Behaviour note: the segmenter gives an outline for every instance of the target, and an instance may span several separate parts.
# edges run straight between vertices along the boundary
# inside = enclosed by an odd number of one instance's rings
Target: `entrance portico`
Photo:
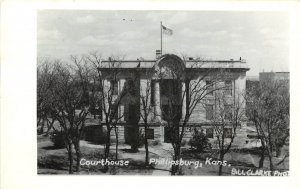
[[[185,84],[186,84],[185,79],[185,65],[183,61],[178,56],[174,55],[168,55],[168,54],[161,57],[156,63],[154,67],[155,72],[154,73],[152,79],[154,83],[154,100],[155,120],[162,121],[162,118],[166,117],[168,107],[171,103],[175,105],[182,106],[181,112],[184,116],[186,111]]]

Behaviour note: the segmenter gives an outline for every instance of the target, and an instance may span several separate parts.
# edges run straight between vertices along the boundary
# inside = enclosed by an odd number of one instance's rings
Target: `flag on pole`
[[[162,30],[164,34],[171,35],[173,34],[173,31],[170,29],[162,25]]]

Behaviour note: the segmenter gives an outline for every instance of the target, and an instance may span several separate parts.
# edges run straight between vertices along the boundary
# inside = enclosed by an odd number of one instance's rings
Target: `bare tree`
[[[37,75],[37,126],[41,125],[40,130],[39,128],[39,133],[42,134],[44,133],[44,129],[45,123],[46,121],[47,127],[47,134],[53,126],[53,124],[55,120],[54,119],[50,120],[49,116],[51,109],[51,102],[49,99],[49,92],[55,83],[54,80],[53,68],[52,63],[49,59],[43,58],[38,58]]]
[[[218,174],[222,176],[222,171],[225,154],[229,152],[236,136],[237,127],[241,127],[243,121],[246,121],[245,116],[245,103],[244,96],[242,92],[235,94],[233,98],[226,95],[226,87],[224,90],[220,90],[215,92],[215,102],[214,107],[215,105],[214,115],[212,120],[212,124],[214,129],[217,140],[218,152],[220,164],[219,165],[219,170]]]
[[[117,87],[120,74],[120,59],[122,58],[116,57],[110,57],[110,62],[102,63],[100,54],[94,51],[85,57],[88,62],[92,65],[94,70],[96,70],[94,75],[99,85],[100,101],[99,99],[100,106],[103,116],[102,120],[106,128],[105,144],[104,155],[104,159],[108,159],[110,154],[111,138],[111,131],[114,130],[116,137],[116,159],[118,159],[118,129],[117,125],[124,115],[120,115],[119,110],[120,105],[122,100],[126,93],[125,87],[119,91]],[[106,164],[104,171],[108,171],[108,167]]]
[[[85,120],[88,113],[88,76],[89,72],[87,67],[82,64],[83,59],[73,56],[71,58],[73,63],[76,64],[73,66],[67,65],[60,62],[56,62],[53,70],[55,77],[55,84],[50,92],[52,108],[51,113],[52,118],[58,121],[59,125],[58,128],[53,127],[54,130],[61,133],[64,138],[64,142],[68,153],[69,167],[69,174],[73,174],[73,145],[76,153],[76,170],[78,173],[80,166],[80,160],[81,156],[80,147],[80,141],[85,125]]]
[[[165,78],[167,73],[167,77],[171,79],[168,84],[168,89],[169,93],[167,103],[162,110],[162,115],[165,122],[165,127],[169,134],[169,139],[172,145],[174,153],[173,154],[173,161],[179,161],[181,157],[181,146],[182,140],[185,134],[186,128],[189,127],[189,122],[190,118],[193,113],[201,104],[208,94],[214,91],[221,89],[223,87],[218,87],[217,83],[223,81],[225,73],[223,69],[217,69],[212,65],[205,68],[202,73],[192,72],[187,72],[187,73],[180,68],[173,65],[165,65],[170,68],[165,68],[159,75],[161,79]],[[206,62],[201,60],[200,57],[192,62],[187,62],[185,57],[183,57],[184,63],[185,65],[192,64],[188,66],[196,69],[200,69],[205,66],[206,66]],[[178,174],[180,171],[180,165],[172,165],[171,172],[172,175]]]
[[[261,158],[259,163],[259,167],[262,168],[263,166],[265,155],[266,153],[270,163],[269,166],[270,170],[273,174],[274,167],[273,156],[275,152],[278,156],[282,147],[287,144],[289,136],[289,82],[285,80],[273,80],[269,79],[268,81],[262,82],[255,88],[248,91],[247,96],[248,105],[247,109],[249,110],[248,117],[250,121],[254,124],[256,129],[257,135],[261,143]]]
[[[145,154],[145,165],[148,166],[149,164],[149,158],[148,139],[148,133],[149,125],[151,120],[151,116],[154,115],[153,107],[151,105],[151,79],[149,79],[148,75],[153,75],[151,74],[146,74],[146,78],[145,80],[141,80],[140,105],[141,108],[139,112],[141,114],[139,115],[144,125],[144,130],[145,138],[144,136]]]

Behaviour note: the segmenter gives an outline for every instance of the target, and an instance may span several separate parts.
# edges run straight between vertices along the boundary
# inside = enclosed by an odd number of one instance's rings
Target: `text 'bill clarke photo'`
[[[186,11],[139,10],[39,10],[37,17],[37,152],[38,174],[114,175],[197,176],[289,176],[289,117],[290,99],[289,76],[289,18],[287,13],[272,11]]]

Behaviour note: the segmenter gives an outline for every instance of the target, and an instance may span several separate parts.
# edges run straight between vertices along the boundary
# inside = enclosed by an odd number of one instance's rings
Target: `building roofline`
[[[183,60],[183,62],[206,62],[213,63],[215,62],[224,63],[222,62],[227,63],[246,63],[246,61],[244,60],[200,60],[194,59],[196,60]],[[154,63],[158,61],[159,60],[110,60],[112,61],[106,60],[105,60],[100,61],[106,63],[111,62],[115,62],[122,63],[122,62],[127,63],[131,63],[148,62],[152,62]]]

